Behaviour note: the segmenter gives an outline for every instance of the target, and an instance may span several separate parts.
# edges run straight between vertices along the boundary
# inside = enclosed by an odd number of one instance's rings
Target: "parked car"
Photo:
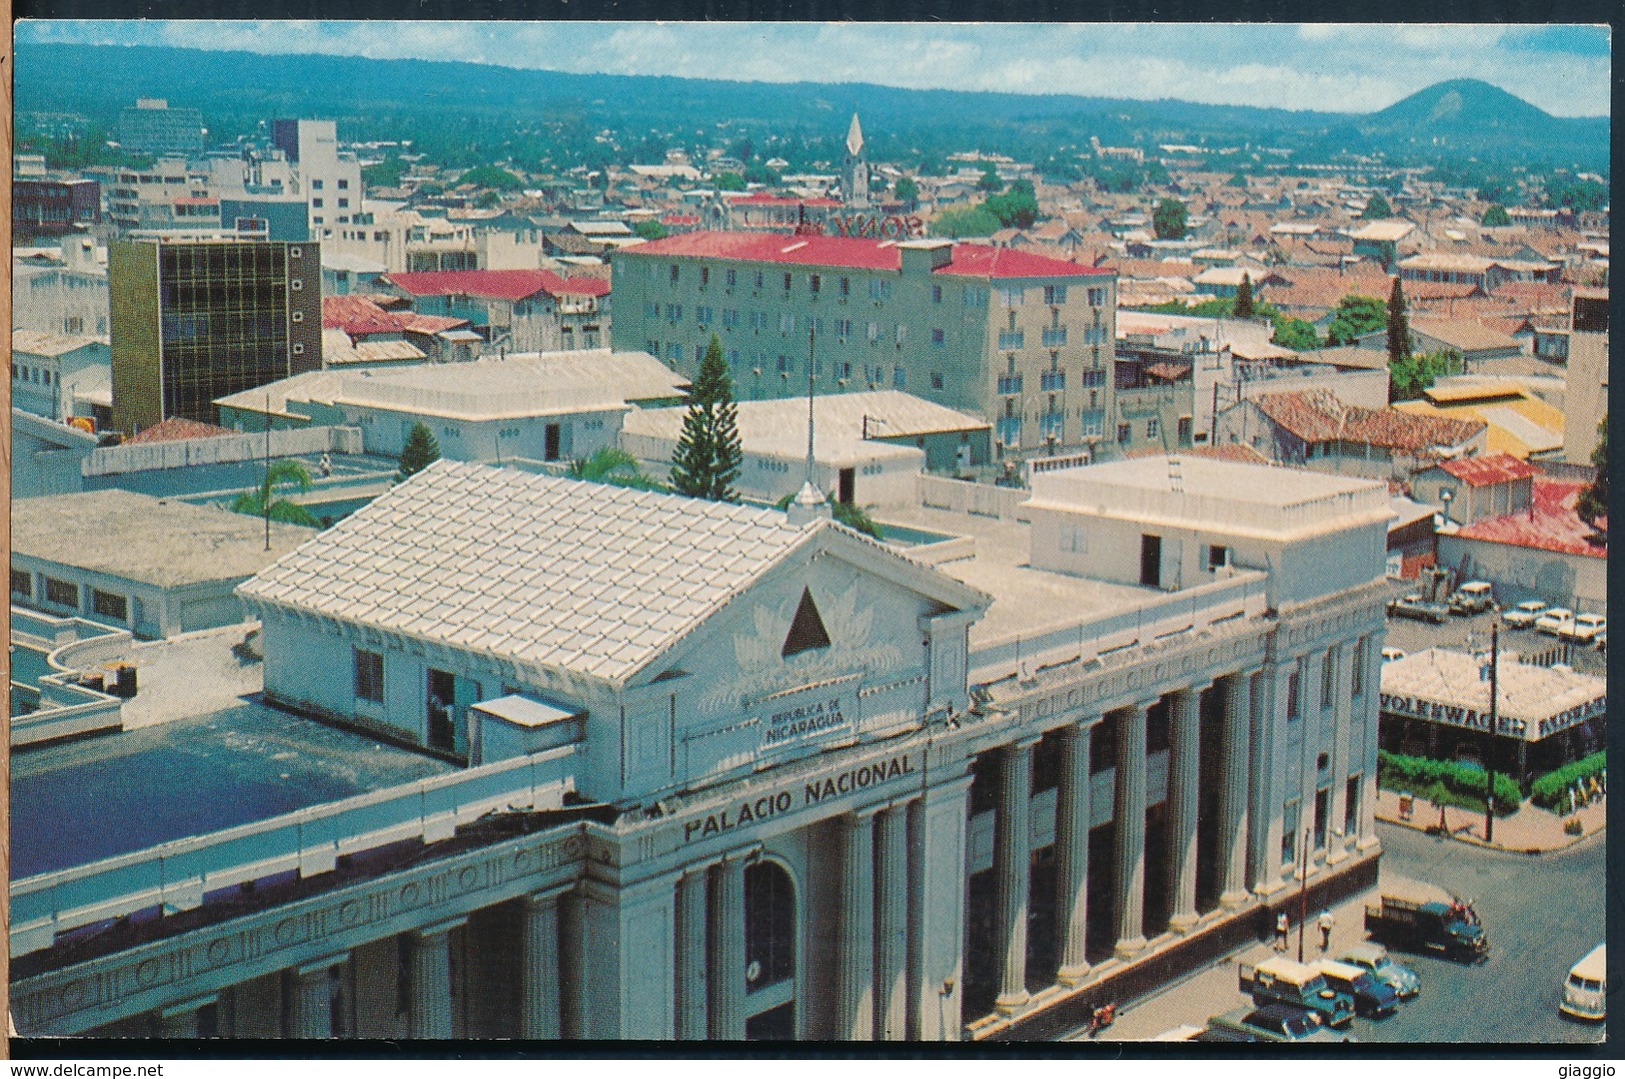
[[[1519,603],[1502,615],[1502,622],[1510,628],[1528,628],[1550,609],[1546,602],[1539,600],[1530,600]]]
[[[1334,960],[1325,959],[1316,964],[1329,989],[1352,996],[1356,1014],[1370,1018],[1384,1018],[1398,1011],[1399,996],[1393,988],[1378,980],[1368,971],[1360,967]]]
[[[1567,627],[1574,621],[1575,615],[1571,609],[1555,607],[1549,609],[1535,621],[1534,627],[1537,632],[1556,636],[1560,636]]]
[[[1446,620],[1448,609],[1446,605],[1426,600],[1420,593],[1412,593],[1390,601],[1387,606],[1387,614],[1391,617],[1404,617],[1441,624]]]
[[[1242,963],[1238,966],[1239,990],[1250,995],[1256,1004],[1280,1003],[1318,1013],[1326,1025],[1336,1027],[1347,1026],[1355,1016],[1355,1000],[1345,991],[1336,991],[1314,965],[1296,962],[1284,956],[1276,956],[1256,964]]]
[[[1224,1043],[1256,1043],[1262,1040],[1257,1035],[1240,1030],[1221,1027],[1210,1026],[1194,1036],[1189,1040],[1197,1042]]]
[[[1466,615],[1495,609],[1492,586],[1488,583],[1481,581],[1470,581],[1462,584],[1448,597],[1447,606],[1451,613]]]
[[[1251,1035],[1261,1041],[1277,1043],[1321,1042],[1351,1042],[1356,1040],[1353,1036],[1334,1032],[1325,1025],[1317,1013],[1281,1004],[1271,1004],[1260,1007],[1244,1006],[1209,1019],[1210,1029],[1224,1029]]]
[[[1605,945],[1600,945],[1571,968],[1565,981],[1564,994],[1560,1007],[1562,1013],[1576,1018],[1600,1021],[1605,1019],[1606,978]]]
[[[1420,988],[1420,978],[1414,971],[1392,959],[1385,947],[1374,942],[1365,942],[1349,948],[1338,957],[1340,961],[1363,969],[1371,973],[1375,978],[1393,988],[1402,1000],[1412,998],[1418,995]]]
[[[1602,616],[1594,614],[1580,614],[1565,628],[1559,631],[1559,637],[1583,644],[1593,644],[1606,630],[1606,619]]]

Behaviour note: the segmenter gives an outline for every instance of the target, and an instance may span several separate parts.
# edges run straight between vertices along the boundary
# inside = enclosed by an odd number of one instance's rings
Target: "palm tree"
[[[286,484],[294,485],[301,494],[310,490],[313,481],[309,473],[298,460],[282,459],[269,463],[258,489],[245,492],[239,495],[230,508],[235,512],[262,517],[267,520],[319,528],[320,522],[304,507],[288,498],[274,496],[277,487]]]
[[[604,446],[595,451],[589,458],[572,460],[567,473],[570,478],[646,490],[667,490],[664,485],[644,474],[636,458],[626,451],[614,446]]]

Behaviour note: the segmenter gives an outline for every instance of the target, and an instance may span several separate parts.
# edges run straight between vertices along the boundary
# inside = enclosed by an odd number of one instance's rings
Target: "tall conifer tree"
[[[722,502],[737,502],[739,497],[731,485],[739,475],[742,458],[733,391],[718,336],[713,334],[686,401],[687,411],[674,455],[671,476],[673,487],[680,494]]]

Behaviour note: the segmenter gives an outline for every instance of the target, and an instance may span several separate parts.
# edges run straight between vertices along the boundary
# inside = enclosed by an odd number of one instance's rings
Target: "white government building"
[[[269,823],[13,882],[15,1023],[24,1034],[218,1034],[224,1036],[913,1039],[1038,1037],[1081,1021],[1087,1006],[1165,979],[1253,938],[1298,901],[1293,877],[1308,842],[1308,884],[1317,903],[1373,882],[1379,848],[1373,825],[1387,490],[1378,483],[1193,457],[1134,460],[1036,475],[1026,504],[973,514],[919,507],[911,521],[960,538],[905,554],[828,521],[444,460],[285,556],[239,589],[263,625],[266,699],[467,765],[412,789],[410,822],[387,816],[388,790]],[[274,902],[241,898],[278,873]],[[90,924],[112,926],[88,944],[74,934]],[[140,909],[140,927],[107,922]]]

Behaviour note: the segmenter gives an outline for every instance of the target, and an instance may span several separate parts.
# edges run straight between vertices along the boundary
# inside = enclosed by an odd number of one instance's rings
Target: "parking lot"
[[[1499,616],[1494,611],[1474,615],[1447,615],[1443,625],[1407,618],[1390,617],[1387,621],[1385,647],[1409,653],[1435,648],[1463,651],[1487,650],[1490,644],[1491,628]],[[1568,664],[1578,672],[1606,676],[1606,656],[1593,648],[1566,644],[1555,637],[1528,629],[1516,629],[1503,624],[1500,636],[1501,650],[1530,656],[1566,648]],[[1392,593],[1395,597],[1419,590],[1417,581],[1393,581]]]

